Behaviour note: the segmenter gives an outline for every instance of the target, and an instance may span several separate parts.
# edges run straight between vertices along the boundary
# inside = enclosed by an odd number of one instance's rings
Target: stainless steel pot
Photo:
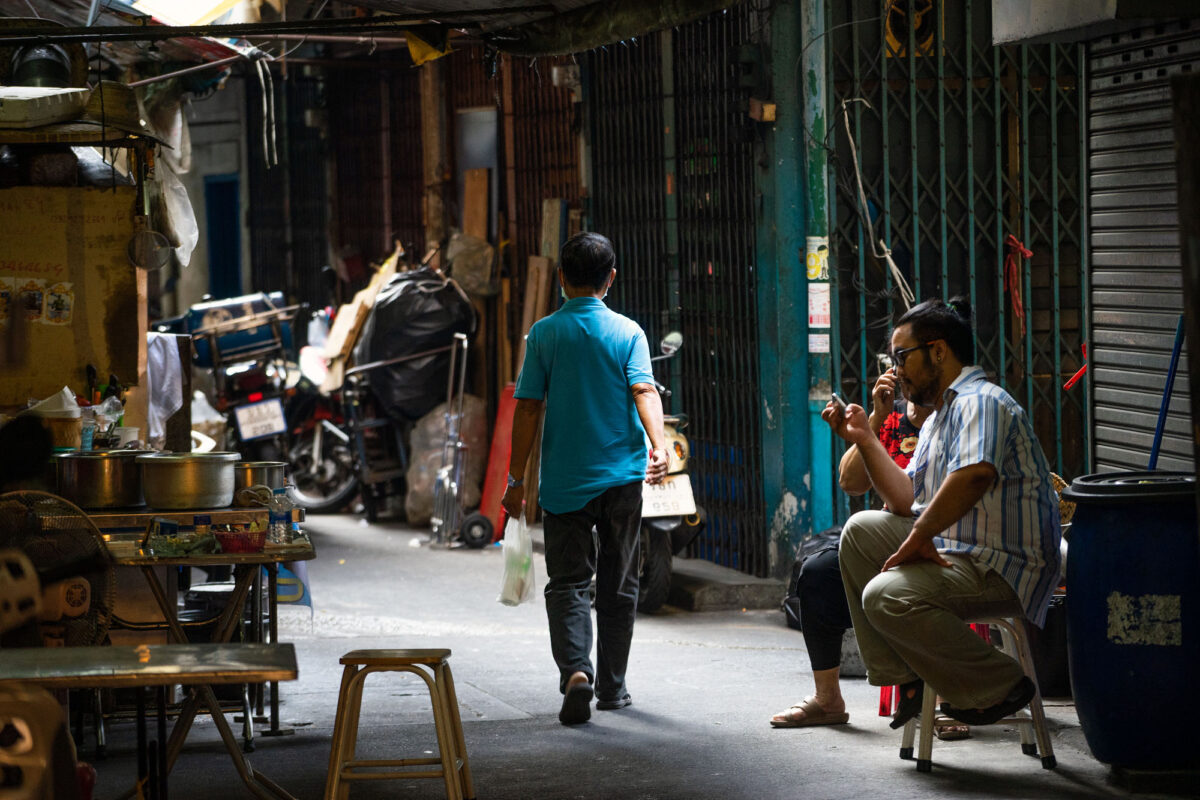
[[[241,456],[234,452],[210,452],[173,454],[161,453],[141,455],[136,460],[141,472],[143,493],[147,506],[160,509],[204,509],[228,507],[233,500],[235,480],[234,466]]]
[[[284,487],[286,463],[277,461],[240,461],[235,466],[235,492],[233,504],[238,507],[260,507],[257,503],[252,502],[242,494],[242,490],[259,485],[266,486],[272,489]]]
[[[110,451],[85,451],[65,453],[55,457],[58,493],[82,508],[89,509],[127,508],[144,505],[141,479],[136,461],[139,456],[147,454],[146,450],[114,450]]]

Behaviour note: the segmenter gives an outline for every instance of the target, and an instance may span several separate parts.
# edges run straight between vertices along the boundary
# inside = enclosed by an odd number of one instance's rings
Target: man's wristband
[[[521,487],[523,484],[523,479],[518,479],[514,478],[510,473],[507,477],[507,487],[512,488]]]

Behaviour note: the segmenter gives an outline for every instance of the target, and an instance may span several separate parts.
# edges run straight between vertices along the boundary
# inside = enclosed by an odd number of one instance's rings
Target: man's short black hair
[[[935,299],[925,301],[911,308],[900,317],[895,326],[910,325],[914,338],[923,343],[939,339],[945,340],[957,359],[965,365],[975,364],[975,343],[972,327],[970,302],[964,296],[956,296],[947,301]]]
[[[602,289],[616,263],[615,253],[611,241],[606,237],[596,232],[583,232],[572,237],[562,246],[560,264],[567,282],[574,287],[590,287],[596,290]]]

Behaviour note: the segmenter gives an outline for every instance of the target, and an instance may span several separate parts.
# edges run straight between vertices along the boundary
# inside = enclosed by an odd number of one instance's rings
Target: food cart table
[[[293,644],[227,643],[195,644],[7,649],[0,667],[0,682],[22,682],[50,689],[163,687],[176,684],[193,685],[193,699],[201,695],[214,711],[213,717],[225,746],[245,784],[257,798],[295,798],[252,767],[242,752],[217,706],[211,684],[293,680],[298,677],[295,652]],[[194,712],[180,715],[169,737],[166,760],[159,756],[159,796],[165,797],[166,777],[191,726]],[[139,780],[146,777],[145,721],[141,693],[139,691]],[[159,690],[159,737],[165,735],[165,695]]]
[[[315,549],[306,537],[288,545],[277,546],[268,544],[262,551],[250,553],[202,553],[174,556],[148,554],[140,549],[140,535],[103,533],[121,527],[137,527],[136,520],[155,516],[171,518],[172,513],[152,512],[121,515],[121,519],[133,521],[132,525],[114,525],[116,515],[92,514],[91,518],[102,531],[110,554],[117,565],[137,567],[141,569],[175,642],[186,643],[187,637],[176,616],[174,598],[168,598],[155,569],[159,566],[176,566],[197,567],[229,565],[234,567],[235,586],[218,618],[213,635],[215,643],[229,642],[236,628],[248,593],[260,568],[266,566],[273,571],[279,563],[315,559]],[[208,708],[227,746],[234,741],[227,722],[213,692],[207,687],[189,696],[180,710],[179,719],[167,745],[167,773],[172,768],[182,747],[183,739],[202,703]],[[190,519],[193,514],[201,513],[215,516],[226,511],[244,516],[264,513],[252,510],[225,510],[223,511],[177,512],[174,516]],[[243,778],[256,796],[267,797],[259,792],[251,773],[242,772]],[[276,642],[275,616],[272,609],[270,620],[270,640]],[[277,686],[272,686],[273,713],[277,703]]]
[[[266,526],[269,514],[265,508],[226,508],[217,509],[172,510],[139,509],[89,512],[88,516],[101,532],[117,565],[140,567],[156,602],[170,626],[175,641],[181,641],[182,628],[175,624],[175,607],[166,597],[166,593],[154,572],[156,566],[208,567],[213,566],[234,566],[237,578],[235,589],[219,619],[215,641],[228,641],[236,627],[239,609],[259,572],[251,564],[265,567],[269,576],[267,620],[269,641],[277,641],[276,577],[279,563],[315,559],[315,551],[305,537],[294,545],[281,547],[270,545],[261,553],[195,554],[183,556],[144,556],[137,547],[148,525],[155,519],[174,521],[183,533],[193,530],[196,516],[207,516],[212,525],[231,523],[236,525],[256,523]],[[292,733],[279,728],[278,686],[271,684],[270,735]],[[248,749],[251,745],[250,719],[247,715],[245,737]],[[304,521],[304,509],[293,509],[293,521]],[[261,612],[256,605],[256,626],[261,622]]]

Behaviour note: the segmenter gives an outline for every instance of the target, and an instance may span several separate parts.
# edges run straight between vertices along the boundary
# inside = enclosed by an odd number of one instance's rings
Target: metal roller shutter
[[[1089,43],[1089,149],[1092,331],[1091,374],[1094,411],[1094,462],[1096,471],[1144,469],[1151,449],[1178,320],[1184,306],[1179,241],[1170,77],[1200,69],[1200,20],[1185,20],[1110,36]],[[1184,347],[1157,466],[1165,470],[1193,470],[1186,347]]]

